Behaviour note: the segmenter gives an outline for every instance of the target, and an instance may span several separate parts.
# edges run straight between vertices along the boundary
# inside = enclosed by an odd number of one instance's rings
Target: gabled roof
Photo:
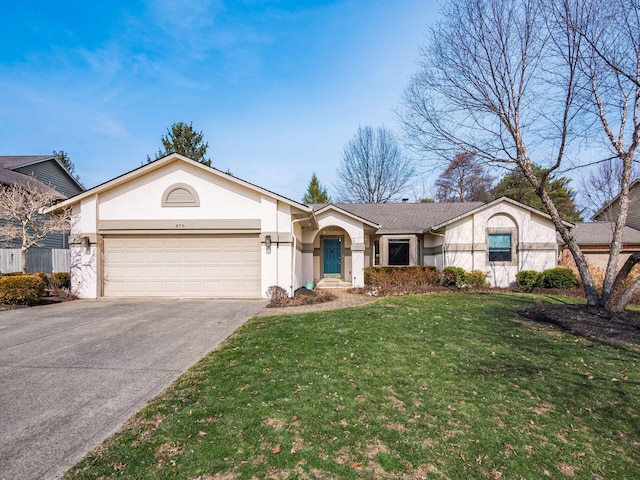
[[[0,183],[9,185],[17,183],[19,179],[19,177],[15,175],[25,176],[24,174],[12,171],[15,170],[36,164],[48,161],[54,162],[66,173],[69,178],[80,190],[84,190],[84,188],[79,182],[57,158],[53,155],[24,155],[20,156],[0,156]]]
[[[583,223],[577,223],[572,233],[576,241],[579,245],[610,245],[612,240],[615,222],[587,222]],[[640,231],[628,226],[623,226],[623,244],[628,245],[635,244],[640,246]]]
[[[438,230],[469,215],[471,215],[491,207],[499,203],[509,203],[520,208],[530,211],[530,212],[543,217],[551,221],[551,217],[548,214],[529,206],[507,197],[501,197],[486,204],[479,202],[474,203],[481,203],[476,207],[456,216],[450,218],[438,224],[433,225],[429,228],[425,229],[425,231],[433,231]],[[569,222],[563,221],[566,226],[571,228],[575,225]]]
[[[620,195],[619,193],[618,195],[604,205],[593,215],[591,219],[594,220],[608,209],[619,199]],[[639,185],[640,185],[640,178],[638,178],[629,185],[629,191],[631,192],[632,189]]]
[[[353,213],[335,204],[312,204],[311,206],[314,210],[316,216],[326,212],[330,210],[336,211],[345,215],[367,224],[376,230],[380,228],[379,224],[371,221],[363,217]]]
[[[433,225],[446,220],[452,217],[469,211],[484,204],[480,202],[471,202],[467,203],[390,203],[368,204],[351,204],[347,203],[329,204],[332,206],[355,215],[360,219],[366,219],[370,224],[379,225],[378,234],[421,234]],[[330,205],[328,205],[313,205],[317,215]]]
[[[44,161],[49,160],[54,160],[57,158],[52,155],[25,155],[21,156],[0,156],[0,168],[13,169],[30,165]]]
[[[287,198],[217,169],[192,160],[182,155],[176,153],[172,153],[121,175],[72,197],[46,211],[48,212],[68,208],[73,205],[90,196],[101,193],[126,183],[132,180],[140,177],[150,172],[161,168],[166,165],[177,161],[186,163],[202,170],[216,175],[237,184],[271,197],[305,212],[313,213],[312,209],[306,205]]]

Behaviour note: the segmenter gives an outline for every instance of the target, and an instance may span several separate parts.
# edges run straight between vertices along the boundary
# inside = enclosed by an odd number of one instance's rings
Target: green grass
[[[527,295],[475,294],[440,294],[382,300],[363,307],[312,314],[252,319],[217,350],[195,366],[106,443],[66,473],[68,478],[142,478],[227,479],[300,478],[323,479],[388,478],[513,479],[557,478],[612,479],[637,478],[640,467],[640,348],[624,345],[605,345],[514,320],[518,310],[544,298]],[[544,301],[574,301],[545,296]]]

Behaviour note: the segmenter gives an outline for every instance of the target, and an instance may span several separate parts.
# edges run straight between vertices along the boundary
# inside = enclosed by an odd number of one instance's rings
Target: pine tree
[[[302,199],[303,203],[308,204],[323,204],[330,203],[331,199],[326,190],[320,183],[315,172],[313,172],[311,179],[309,183],[307,191]]]
[[[58,151],[53,150],[53,155],[67,170],[76,181],[81,185],[79,177],[75,171],[75,165],[71,160],[66,152],[62,150]]]
[[[492,192],[493,198],[507,197],[542,211],[546,210],[539,196],[520,170],[516,169],[508,173],[497,183]],[[575,200],[576,192],[568,186],[572,180],[567,177],[554,177],[547,181],[547,190],[556,205],[559,212],[563,220],[571,222],[582,221],[582,211],[578,209]],[[534,166],[534,171],[539,177],[542,170],[539,166]]]
[[[167,134],[161,137],[163,148],[157,152],[153,160],[147,154],[147,162],[149,163],[171,153],[177,153],[211,167],[211,160],[205,156],[208,148],[208,142],[203,142],[203,133],[194,130],[192,123],[177,122],[173,124],[167,130]]]

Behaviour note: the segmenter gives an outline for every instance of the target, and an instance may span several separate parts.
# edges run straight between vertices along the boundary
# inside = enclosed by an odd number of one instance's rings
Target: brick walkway
[[[290,307],[265,308],[256,316],[266,317],[271,316],[293,314],[332,310],[362,305],[375,301],[378,298],[363,295],[348,293],[346,289],[322,289],[325,291],[334,294],[337,298],[332,301],[318,304]]]

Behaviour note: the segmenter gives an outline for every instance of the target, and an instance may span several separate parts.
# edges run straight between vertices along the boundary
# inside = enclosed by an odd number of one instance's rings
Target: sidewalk
[[[328,302],[316,304],[291,307],[265,308],[256,316],[265,317],[281,315],[305,313],[333,310],[367,304],[377,300],[377,298],[363,295],[348,293],[346,289],[322,289],[323,292],[327,292],[336,296],[336,299]]]

